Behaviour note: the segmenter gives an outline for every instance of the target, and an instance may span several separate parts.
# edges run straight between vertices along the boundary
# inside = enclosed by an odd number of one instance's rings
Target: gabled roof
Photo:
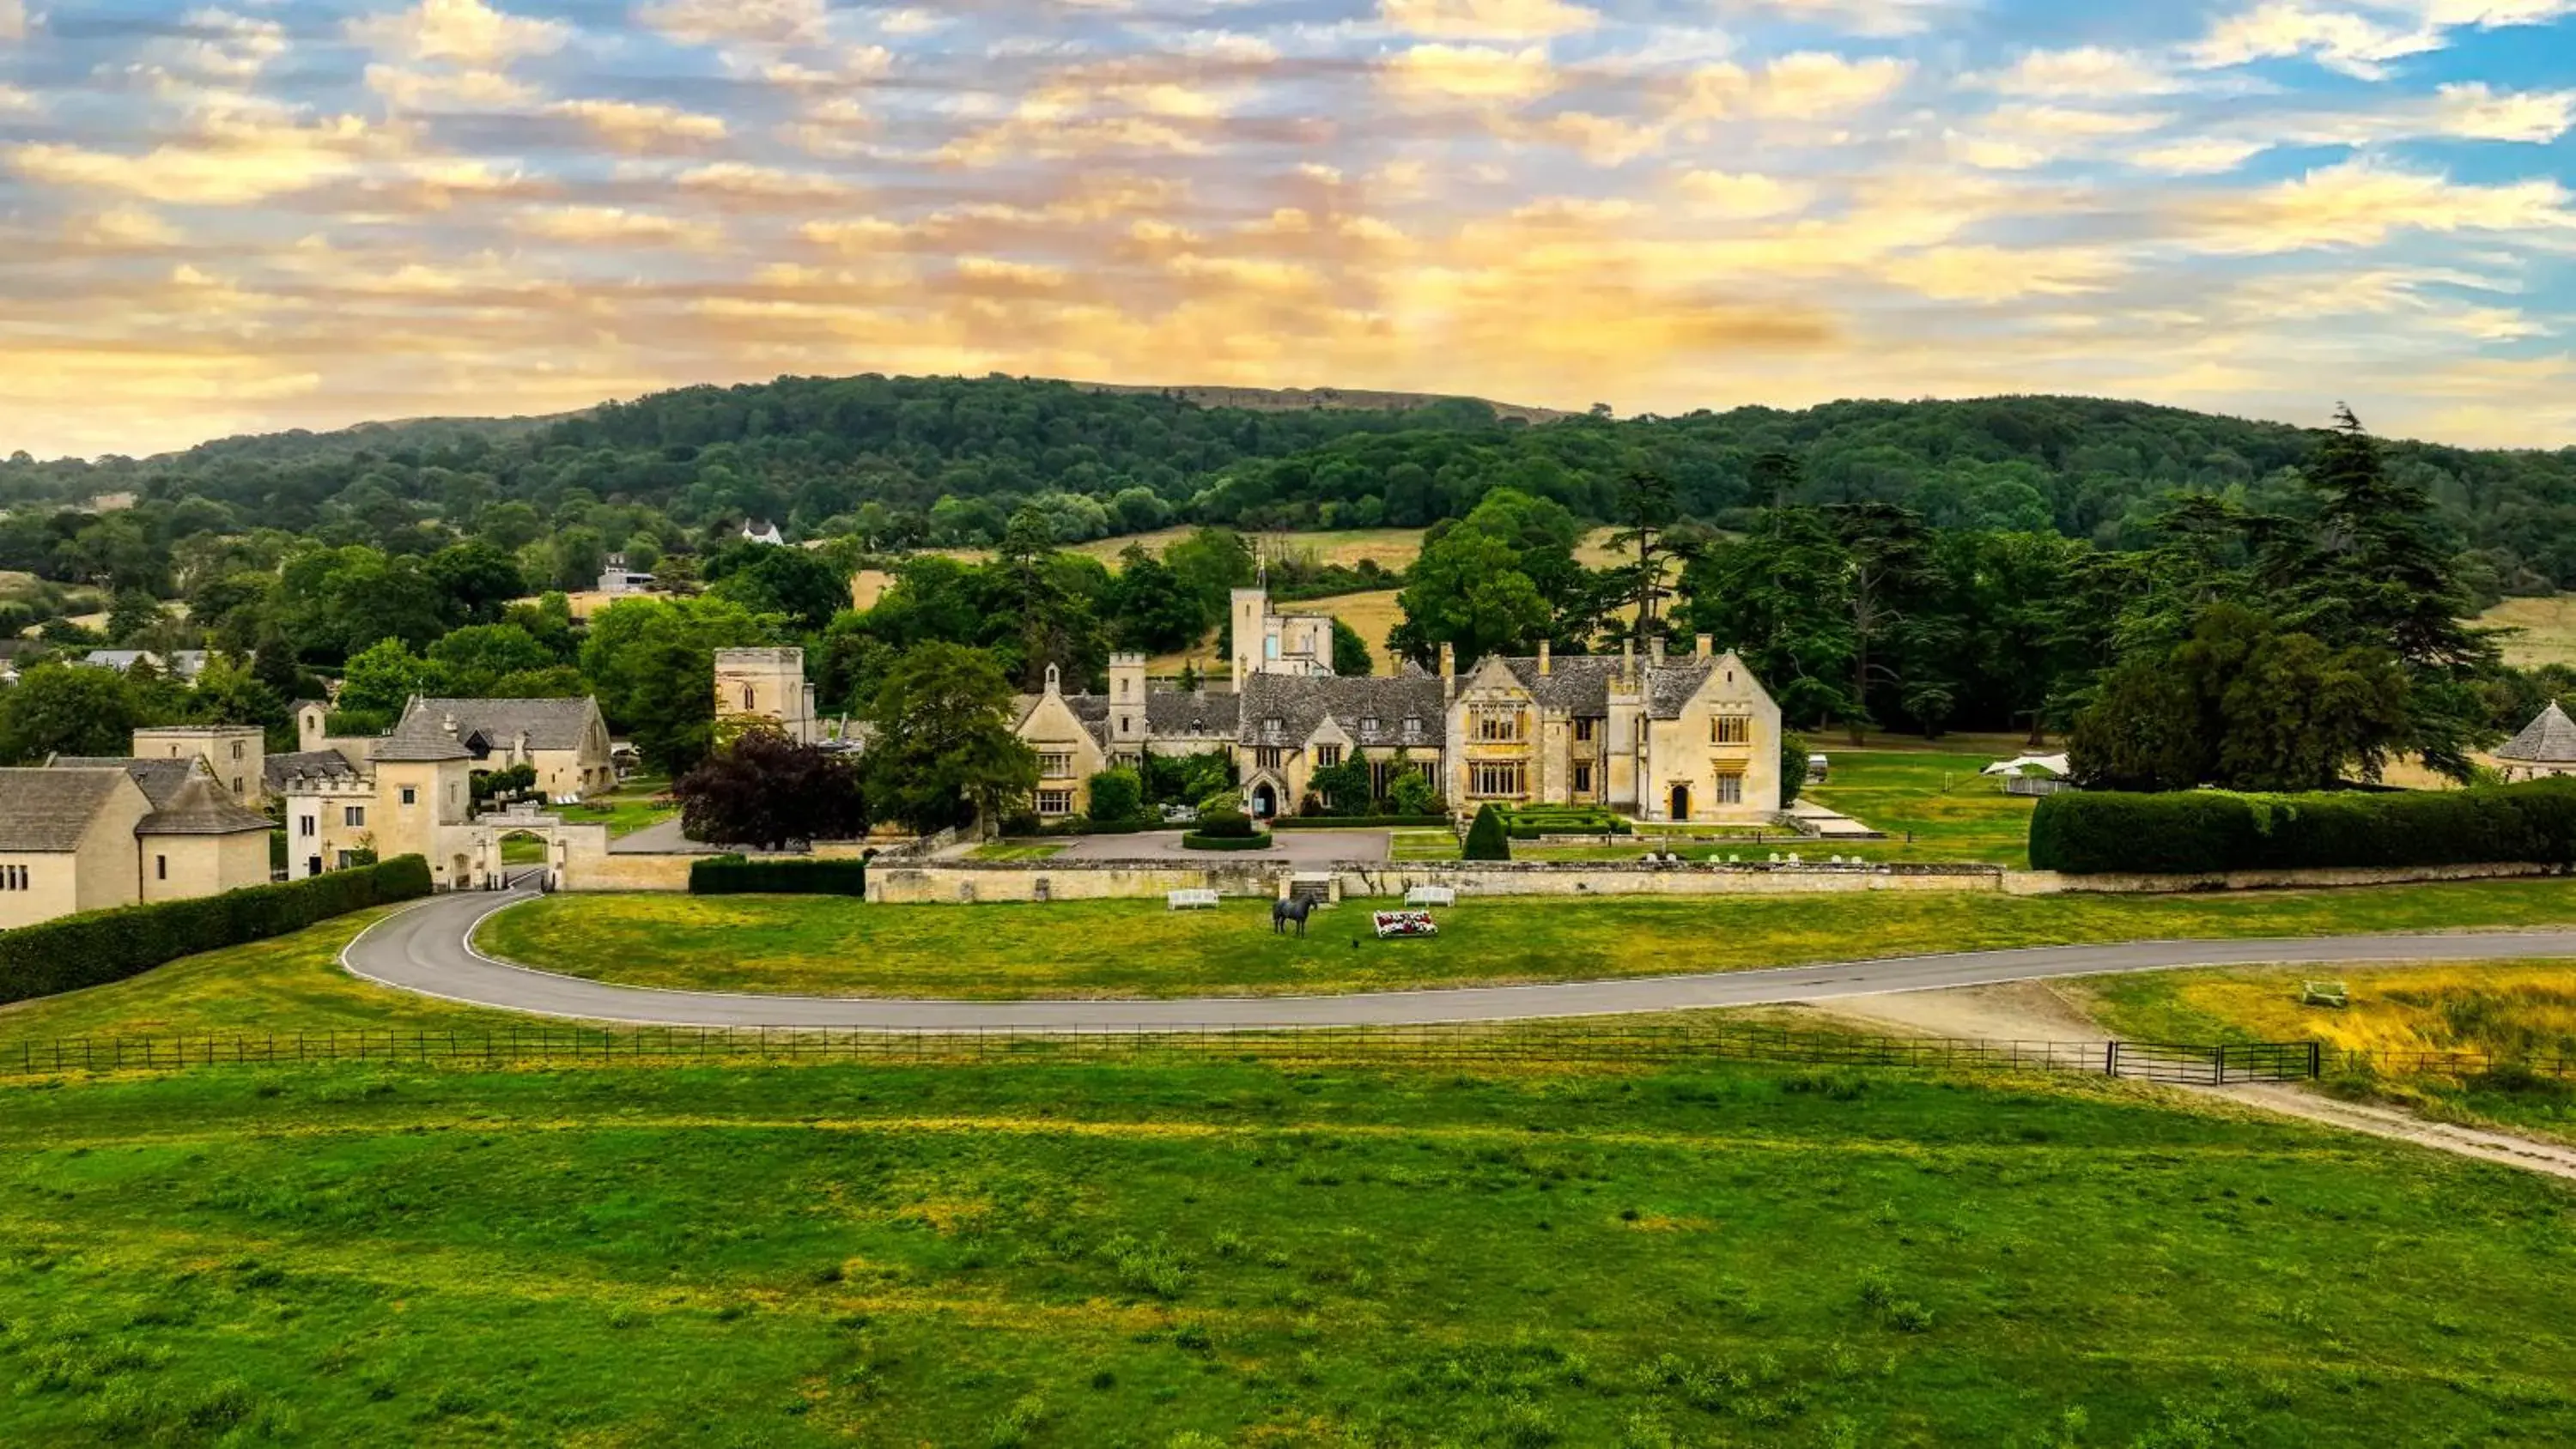
[[[408,711],[403,719],[391,732],[372,743],[368,753],[370,760],[380,762],[434,762],[471,759],[474,755],[460,742],[460,734],[448,731],[446,717],[439,713],[415,708]]]
[[[1256,674],[1247,676],[1239,700],[1238,742],[1246,744],[1305,741],[1326,718],[1333,719],[1355,744],[1364,746],[1437,745],[1445,738],[1445,702],[1438,678],[1321,677]],[[1408,716],[1420,719],[1422,732],[1408,740],[1402,733],[1402,722]],[[1274,718],[1282,722],[1278,736],[1270,734],[1267,723]],[[1376,729],[1365,728],[1374,719]]]
[[[195,755],[172,758],[89,757],[56,755],[47,760],[47,769],[121,769],[133,779],[157,810],[176,795],[187,780],[199,773],[203,760]]]
[[[66,852],[75,850],[100,810],[130,778],[122,768],[0,768],[0,852]]]
[[[270,794],[283,793],[289,781],[298,776],[336,777],[347,776],[353,777],[358,773],[345,757],[335,750],[289,752],[264,756],[263,781]]]
[[[2536,763],[2576,763],[2576,725],[2554,699],[2521,732],[2494,752],[2499,759]]]
[[[1231,693],[1212,694],[1206,691],[1149,690],[1146,697],[1146,711],[1150,733],[1164,738],[1199,736],[1235,738],[1240,716],[1241,697]]]
[[[595,701],[588,697],[542,699],[417,698],[407,707],[404,724],[423,714],[443,732],[443,720],[453,715],[458,727],[457,737],[472,753],[479,737],[486,752],[512,749],[521,730],[527,733],[532,750],[576,750],[582,745],[598,713]]]
[[[224,789],[209,777],[192,774],[183,782],[173,797],[144,818],[135,828],[137,836],[198,835],[226,835],[269,831],[273,826],[268,817],[235,804]]]

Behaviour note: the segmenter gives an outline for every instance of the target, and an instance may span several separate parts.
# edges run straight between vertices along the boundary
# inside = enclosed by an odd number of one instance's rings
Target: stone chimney
[[[1539,641],[1537,657],[1539,677],[1550,677],[1552,668],[1551,643],[1549,639],[1543,638]]]
[[[1455,698],[1455,655],[1454,644],[1443,642],[1439,651],[1439,673],[1441,678],[1444,702]]]
[[[1695,635],[1695,657],[1702,660],[1710,659],[1713,654],[1713,636],[1706,633]]]
[[[451,711],[443,714],[441,724],[442,730],[448,737],[453,738],[458,737],[459,727],[457,719]]]

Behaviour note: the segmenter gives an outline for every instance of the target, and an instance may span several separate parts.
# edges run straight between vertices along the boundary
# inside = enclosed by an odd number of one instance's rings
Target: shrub
[[[1386,814],[1355,816],[1306,816],[1284,817],[1270,822],[1273,830],[1422,827],[1439,827],[1450,825],[1450,817],[1439,813],[1418,814]]]
[[[1252,820],[1241,811],[1232,809],[1203,811],[1196,824],[1195,834],[1212,838],[1245,838],[1257,834]]]
[[[693,861],[688,882],[691,895],[766,894],[865,895],[865,861],[846,859],[813,860],[807,859],[751,860],[739,855],[720,855]]]
[[[1105,824],[1130,821],[1142,816],[1144,808],[1144,784],[1138,770],[1120,767],[1095,773],[1089,780],[1089,815],[1093,821]]]
[[[2576,781],[2547,780],[2440,792],[2344,792],[2271,795],[2202,791],[2167,793],[2064,792],[2040,799],[2031,824],[2030,847],[2034,867],[2076,873],[2211,873],[2237,870],[2420,866],[2528,862],[2565,868],[2576,863]]]
[[[1478,811],[1464,843],[1463,858],[1472,861],[1509,861],[1511,854],[1502,812],[1489,802]]]
[[[1187,849],[1221,851],[1236,851],[1268,848],[1271,843],[1267,835],[1257,833],[1246,836],[1214,836],[1199,830],[1183,834],[1182,844]]]
[[[1387,788],[1387,805],[1398,815],[1418,816],[1438,813],[1440,804],[1438,793],[1418,767],[1409,766],[1390,778]]]
[[[346,913],[429,894],[433,882],[425,859],[414,855],[289,882],[249,887],[211,896],[83,913],[0,933],[0,1004],[125,979],[181,957],[275,937]]]

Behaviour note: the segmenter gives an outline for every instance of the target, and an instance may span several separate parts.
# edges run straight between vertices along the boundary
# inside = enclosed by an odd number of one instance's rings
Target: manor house
[[[1400,678],[1338,677],[1331,672],[1329,617],[1276,615],[1263,590],[1245,589],[1233,596],[1233,691],[1181,691],[1154,685],[1139,654],[1112,655],[1106,694],[1066,694],[1050,668],[1045,692],[1015,701],[1016,731],[1040,756],[1039,815],[1084,813],[1090,774],[1147,756],[1222,751],[1236,765],[1247,811],[1264,817],[1301,811],[1315,771],[1355,761],[1365,763],[1378,796],[1398,771],[1418,768],[1454,811],[1486,803],[1597,805],[1650,821],[1767,822],[1781,810],[1780,712],[1739,657],[1715,653],[1704,634],[1689,657],[1668,657],[1659,641],[1643,655],[1555,657],[1544,642],[1534,656],[1488,656],[1461,673],[1445,645],[1437,675],[1409,664]]]

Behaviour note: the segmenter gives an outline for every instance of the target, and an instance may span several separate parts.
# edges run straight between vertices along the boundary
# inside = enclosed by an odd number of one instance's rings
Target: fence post
[[[2120,1043],[2116,1038],[2105,1044],[2104,1075],[2108,1077],[2117,1077],[2119,1073],[2119,1053]]]
[[[2306,1075],[2308,1079],[2313,1080],[2320,1078],[2322,1074],[2322,1050],[2321,1043],[2313,1039],[2307,1043]]]

